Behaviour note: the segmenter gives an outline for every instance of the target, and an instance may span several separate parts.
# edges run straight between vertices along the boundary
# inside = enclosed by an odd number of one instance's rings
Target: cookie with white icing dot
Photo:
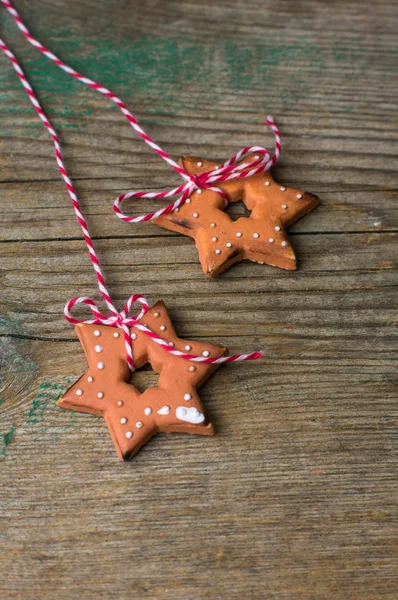
[[[217,182],[217,186],[227,194],[230,202],[242,201],[251,212],[250,217],[242,217],[234,221],[225,211],[226,204],[223,197],[213,190],[205,189],[200,195],[194,192],[185,204],[181,205],[178,212],[174,211],[155,219],[155,223],[167,229],[181,233],[195,239],[203,272],[210,277],[216,276],[236,262],[246,259],[262,264],[266,264],[288,270],[295,270],[297,265],[294,251],[286,236],[286,229],[317,206],[319,201],[317,196],[291,187],[279,185],[268,171],[245,178],[238,178]],[[178,163],[190,174],[197,175],[218,167],[216,163],[193,157],[182,157]],[[243,159],[240,164],[255,160],[255,154]]]
[[[149,362],[159,375],[158,386],[149,388],[142,394],[130,382],[130,374],[125,357],[124,335],[115,336],[115,328],[101,325],[77,324],[76,331],[87,357],[89,365],[87,372],[75,383],[57,403],[62,408],[95,414],[104,418],[119,456],[124,460],[134,456],[145,443],[158,432],[180,432],[203,435],[212,435],[215,431],[207,418],[197,390],[219,365],[190,362],[168,352],[146,335],[134,328],[129,329],[134,359],[137,369]],[[150,329],[162,337],[167,331],[167,339],[171,348],[197,356],[206,357],[220,357],[226,353],[226,349],[213,344],[178,339],[164,303],[159,302],[145,314],[145,322]]]

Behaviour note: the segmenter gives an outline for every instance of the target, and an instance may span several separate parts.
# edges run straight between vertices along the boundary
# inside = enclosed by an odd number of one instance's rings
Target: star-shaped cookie
[[[134,456],[147,441],[158,432],[181,432],[204,435],[214,435],[213,425],[207,420],[197,390],[217,368],[217,364],[194,363],[169,353],[144,333],[132,326],[131,333],[134,360],[137,368],[149,362],[159,376],[158,386],[147,390],[142,394],[133,386],[128,383],[131,374],[127,366],[123,334],[120,330],[107,326],[77,324],[76,331],[85,352],[89,366],[86,372],[65,394],[57,403],[62,408],[98,415],[104,417],[119,457],[124,460]],[[226,348],[207,343],[182,340],[178,338],[163,302],[160,301],[145,314],[142,320],[147,327],[167,341],[177,350],[199,356],[221,357],[227,352]]]
[[[296,257],[285,230],[297,220],[315,208],[319,203],[318,197],[305,191],[281,185],[274,181],[269,170],[246,178],[235,179],[213,184],[226,192],[231,203],[241,200],[251,212],[250,217],[243,217],[233,221],[225,211],[225,202],[222,196],[216,192],[207,189],[195,191],[184,205],[172,212],[153,221],[164,228],[194,237],[204,273],[208,276],[216,276],[233,264],[244,259],[289,270],[296,270]],[[221,166],[216,163],[193,157],[183,157],[178,162],[190,175],[198,175]],[[250,155],[239,164],[255,161],[256,155]]]

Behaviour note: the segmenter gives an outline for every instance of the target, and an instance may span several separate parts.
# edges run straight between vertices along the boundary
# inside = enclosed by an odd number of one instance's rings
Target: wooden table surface
[[[50,118],[61,133],[67,165],[76,184],[114,298],[121,306],[132,292],[142,292],[152,300],[165,299],[180,336],[227,345],[232,352],[268,347],[267,361],[220,368],[200,393],[218,433],[214,438],[159,434],[130,463],[119,462],[102,419],[58,409],[54,402],[85,369],[85,358],[71,326],[61,317],[65,301],[78,294],[98,297],[94,275],[67,194],[55,165],[52,146],[7,60],[1,57],[0,152],[0,263],[1,273],[0,364],[1,370],[0,419],[0,596],[22,599],[278,600],[394,600],[398,597],[397,448],[396,293],[397,217],[397,5],[394,1],[194,0],[17,0],[16,5],[34,35],[70,64],[120,94],[146,129],[174,157],[187,153],[224,160],[249,143],[272,147],[272,137],[262,124],[265,114],[274,114],[281,129],[284,153],[273,174],[279,181],[320,195],[320,207],[290,229],[300,268],[294,273],[243,261],[213,281],[203,276],[192,240],[150,224],[134,226],[117,221],[112,212],[113,197],[130,189],[166,189],[180,180],[131,130],[114,106],[55,67],[25,41],[4,9],[1,13],[1,34],[20,58]],[[134,377],[139,390],[157,383],[156,375],[145,369]],[[151,201],[136,201],[131,211],[137,215],[152,208]],[[234,205],[231,215],[244,215],[243,205]]]

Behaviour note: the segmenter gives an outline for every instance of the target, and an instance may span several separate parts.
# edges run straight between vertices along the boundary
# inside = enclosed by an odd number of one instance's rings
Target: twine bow
[[[183,205],[193,192],[197,191],[200,193],[205,190],[211,190],[219,193],[227,204],[229,200],[227,194],[215,184],[228,180],[246,178],[261,173],[271,168],[279,158],[281,147],[280,135],[273,118],[269,115],[265,121],[275,135],[275,151],[271,159],[268,150],[260,146],[251,146],[245,147],[222,165],[204,173],[192,175],[175,162],[160,148],[156,151],[167,162],[184,178],[186,182],[177,187],[167,191],[158,192],[132,191],[119,195],[114,202],[113,209],[118,218],[129,223],[137,223],[154,220],[173,211]],[[159,210],[136,217],[126,215],[121,210],[121,205],[126,199],[135,198],[162,199],[173,197],[179,195],[181,196],[171,204]],[[245,155],[257,153],[252,161],[237,164]]]
[[[235,355],[217,358],[197,356],[179,351],[170,346],[168,342],[155,333],[140,321],[143,316],[148,312],[149,306],[145,297],[136,293],[130,297],[124,309],[109,316],[103,315],[99,310],[95,301],[87,297],[80,297],[74,298],[68,301],[64,309],[64,316],[71,324],[86,324],[105,325],[122,329],[125,343],[126,359],[129,368],[133,373],[135,369],[132,346],[132,341],[129,328],[135,327],[144,333],[168,352],[171,354],[192,362],[197,362],[209,364],[218,364],[248,360],[254,360],[259,358],[266,353],[263,351]],[[72,316],[71,311],[76,304],[84,304],[88,306],[94,315],[95,319],[79,319]],[[131,308],[136,302],[140,303],[142,307],[140,313],[134,317],[128,317]]]
[[[255,352],[251,352],[247,354],[235,354],[231,356],[223,356],[219,358],[215,358],[202,356],[197,356],[176,350],[165,340],[155,333],[140,321],[144,315],[148,312],[149,308],[148,302],[145,297],[140,294],[133,294],[122,311],[116,312],[110,316],[103,315],[99,310],[95,301],[85,295],[78,298],[73,298],[67,302],[64,309],[64,313],[66,320],[75,325],[79,323],[83,323],[87,325],[106,325],[119,328],[123,330],[124,340],[126,352],[126,360],[130,371],[135,372],[135,366],[130,331],[130,327],[135,327],[144,333],[169,353],[189,361],[210,364],[218,364],[234,362],[239,362],[243,360],[255,360],[265,355],[265,351]],[[77,319],[71,315],[71,310],[78,304],[87,304],[96,319]],[[128,316],[131,308],[137,302],[141,303],[142,308],[138,315],[131,317]]]
[[[82,323],[86,324],[105,325],[122,329],[124,337],[126,354],[126,359],[129,369],[133,372],[135,369],[130,333],[129,328],[135,326],[144,331],[150,331],[138,321],[146,314],[149,308],[148,302],[143,295],[135,294],[130,297],[123,310],[119,312],[115,310],[111,316],[103,315],[99,310],[95,301],[85,296],[74,298],[68,301],[64,309],[64,316],[71,324],[78,324]],[[95,317],[94,319],[78,319],[72,316],[71,311],[76,304],[83,304],[88,306]],[[132,307],[136,302],[140,303],[142,307],[140,313],[134,317],[130,317],[129,314]]]

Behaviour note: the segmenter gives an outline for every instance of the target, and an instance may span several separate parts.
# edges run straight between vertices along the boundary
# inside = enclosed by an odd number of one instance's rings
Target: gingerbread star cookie
[[[153,221],[164,228],[194,237],[204,273],[208,276],[216,276],[235,263],[244,259],[289,270],[296,270],[296,257],[285,230],[300,218],[315,208],[319,203],[318,197],[305,191],[281,185],[274,180],[269,170],[246,178],[234,179],[214,184],[227,194],[230,202],[242,201],[251,212],[250,217],[243,217],[233,221],[225,211],[225,201],[221,195],[211,190],[199,190],[194,192],[184,205],[172,212]],[[190,175],[196,175],[213,170],[220,165],[216,163],[193,157],[183,157],[178,162]],[[239,164],[251,162],[256,158],[251,154]]]
[[[131,375],[125,357],[125,347],[122,333],[114,327],[83,324],[77,324],[76,331],[85,352],[89,367],[82,377],[73,385],[57,403],[62,408],[102,416],[105,420],[117,452],[121,459],[126,460],[135,455],[146,442],[158,432],[180,432],[204,435],[214,435],[214,428],[206,417],[197,390],[217,368],[217,364],[194,363],[169,353],[144,333],[132,326],[131,331],[133,356],[137,369],[148,362],[159,375],[158,387],[148,389],[142,394],[132,385],[128,383]],[[222,357],[227,352],[226,348],[207,343],[182,340],[177,337],[163,301],[159,301],[143,318],[144,324],[178,350],[198,356]]]

